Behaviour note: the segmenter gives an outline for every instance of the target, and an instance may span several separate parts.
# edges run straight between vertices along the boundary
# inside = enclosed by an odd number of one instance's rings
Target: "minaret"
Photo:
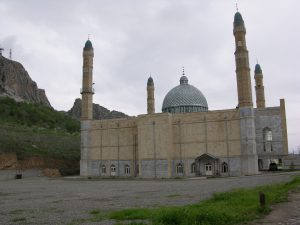
[[[251,85],[251,80],[249,63],[248,52],[246,45],[246,37],[245,39],[246,31],[241,13],[237,12],[234,17],[234,27],[233,32],[235,39],[236,50],[235,51],[236,68],[236,72],[238,95],[238,104],[240,116],[240,130],[241,152],[241,167],[242,175],[249,175],[258,173],[258,158],[256,148],[256,134],[255,119],[253,105]]]
[[[93,87],[93,61],[94,53],[91,41],[87,40],[83,49],[83,79],[81,92],[82,96],[82,103],[81,120],[92,120],[93,118],[93,96],[94,92]]]
[[[150,114],[154,114],[155,112],[155,107],[154,90],[154,84],[153,79],[151,76],[148,78],[147,85],[147,113]]]
[[[237,88],[238,90],[238,107],[253,107],[252,95],[250,70],[249,63],[248,52],[246,44],[246,37],[245,39],[246,31],[241,13],[237,12],[234,17],[234,26],[233,33],[235,37],[235,41],[236,49],[235,53],[236,67]]]
[[[265,96],[264,92],[263,77],[262,70],[259,64],[256,64],[255,69],[255,75],[254,75],[256,86],[255,85],[256,95],[256,102],[257,108],[265,108]]]

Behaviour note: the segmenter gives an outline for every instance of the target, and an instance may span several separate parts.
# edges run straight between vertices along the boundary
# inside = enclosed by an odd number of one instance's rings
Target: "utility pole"
[[[12,49],[10,49],[9,54],[10,61],[12,58]]]

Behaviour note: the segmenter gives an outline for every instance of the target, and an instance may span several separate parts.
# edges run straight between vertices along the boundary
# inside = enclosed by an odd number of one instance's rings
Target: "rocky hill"
[[[24,101],[28,102],[41,104],[46,106],[51,107],[50,103],[43,89],[39,89],[36,83],[30,77],[28,73],[25,69],[20,63],[6,58],[0,55],[0,96],[6,96],[12,98],[17,101]]]
[[[121,112],[115,111],[111,111],[103,107],[98,104],[93,104],[93,118],[96,119],[105,119],[120,118],[127,117],[129,116]],[[81,115],[81,99],[77,98],[74,103],[73,107],[66,113],[74,118],[79,119],[80,119]]]

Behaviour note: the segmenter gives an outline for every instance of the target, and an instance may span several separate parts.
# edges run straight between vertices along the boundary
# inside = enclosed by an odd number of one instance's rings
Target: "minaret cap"
[[[244,25],[244,21],[240,12],[236,12],[234,18],[234,24],[235,28],[236,26],[240,26]]]
[[[259,64],[256,64],[255,67],[255,71],[253,72],[258,73],[262,73],[262,70]]]
[[[83,49],[85,50],[83,51],[88,51],[93,49],[92,42],[89,40],[87,40]]]
[[[148,86],[153,86],[154,85],[153,78],[151,76],[148,78],[147,85]]]

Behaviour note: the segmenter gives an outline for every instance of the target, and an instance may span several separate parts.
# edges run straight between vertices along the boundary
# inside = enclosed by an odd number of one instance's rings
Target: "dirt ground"
[[[74,221],[78,224],[88,224],[86,223],[80,223],[80,219],[89,218],[91,210],[109,211],[129,208],[152,207],[164,205],[180,205],[193,204],[210,197],[215,193],[227,191],[237,188],[250,187],[289,181],[292,179],[292,173],[284,173],[280,174],[268,174],[253,176],[203,179],[196,178],[186,179],[163,179],[159,180],[121,179],[98,179],[62,178],[45,178],[45,177],[0,181],[0,225],[24,224],[33,225],[33,224],[48,225],[69,224]],[[290,203],[283,203],[292,207],[295,212],[299,212],[299,194],[295,194]],[[292,217],[288,214],[283,222],[292,221],[284,224],[298,224],[291,222],[297,217]],[[99,223],[88,223],[91,224],[114,224],[112,220]],[[286,216],[284,214],[274,213],[280,217]],[[287,209],[286,213],[293,213],[291,209]],[[279,209],[280,213],[286,212]],[[270,224],[281,224],[271,222]],[[298,203],[294,202],[298,198]],[[300,213],[298,213],[298,221]]]

